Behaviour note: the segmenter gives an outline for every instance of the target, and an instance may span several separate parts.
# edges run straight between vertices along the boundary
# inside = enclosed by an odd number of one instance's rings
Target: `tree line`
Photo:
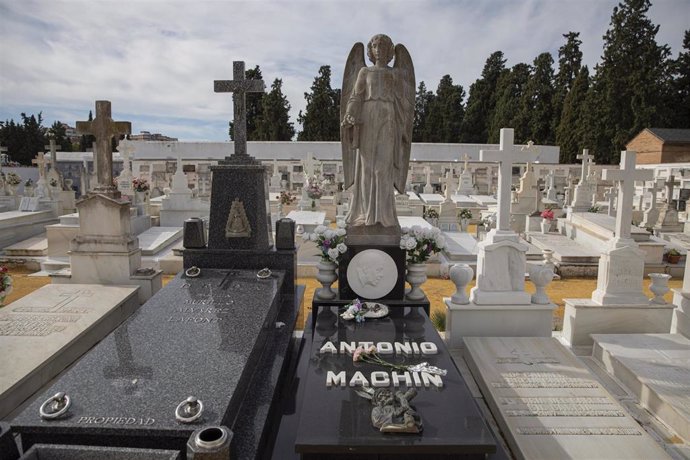
[[[690,128],[690,30],[684,31],[683,48],[674,59],[669,47],[655,42],[659,28],[647,16],[651,0],[624,0],[613,9],[609,27],[604,36],[603,54],[592,72],[582,62],[580,33],[571,31],[563,35],[564,43],[558,50],[557,69],[551,53],[540,53],[531,64],[519,63],[507,69],[504,52],[496,51],[487,58],[480,77],[470,85],[468,93],[447,74],[442,77],[434,92],[421,80],[416,90],[413,141],[439,143],[497,143],[501,127],[515,128],[515,142],[560,145],[560,163],[574,163],[581,148],[589,148],[598,164],[617,163],[626,143],[645,127]],[[275,78],[268,92],[246,94],[247,139],[257,141],[289,141],[296,137],[298,141],[338,141],[340,134],[340,90],[331,86],[331,66],[322,65],[309,91],[305,92],[306,108],[296,116],[302,130],[297,132],[289,117],[290,103],[282,91],[282,79]],[[0,143],[7,148],[15,161],[27,164],[46,143],[41,114],[28,116],[21,113],[21,124],[10,120],[0,123]],[[92,136],[83,136],[78,145],[71,145],[64,135],[64,127],[57,121],[51,128],[63,150],[87,149],[92,141]],[[263,79],[260,66],[245,71],[246,79]],[[232,140],[232,121],[228,132]]]

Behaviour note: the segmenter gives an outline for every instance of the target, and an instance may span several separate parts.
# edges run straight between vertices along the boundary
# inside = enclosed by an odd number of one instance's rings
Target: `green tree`
[[[556,134],[556,145],[560,145],[560,152],[559,163],[572,164],[576,162],[576,157],[580,150],[587,147],[586,145],[581,145],[583,138],[582,125],[584,118],[585,99],[589,88],[589,72],[587,66],[583,66],[577,75],[572,85],[565,98],[559,125]]]
[[[261,115],[256,122],[256,127],[255,136],[256,140],[269,141],[287,141],[291,140],[295,133],[294,125],[289,120],[289,115],[290,105],[286,97],[282,92],[282,79],[275,79],[272,85],[270,92],[263,97]]]
[[[433,92],[426,88],[424,81],[420,81],[415,98],[415,109],[413,125],[413,133],[412,138],[413,142],[429,142],[425,136],[426,134],[425,126],[429,113],[431,103],[434,97]]]
[[[501,51],[496,51],[490,55],[486,62],[482,72],[481,78],[475,81],[470,87],[466,110],[461,127],[461,142],[470,143],[483,143],[487,141],[489,125],[492,119],[496,100],[496,96],[495,91],[498,80],[505,68],[505,60]]]
[[[331,88],[331,69],[329,65],[320,66],[319,72],[311,87],[311,93],[304,93],[307,104],[304,113],[300,110],[297,120],[302,126],[302,130],[298,134],[298,141],[336,141],[340,139],[340,90]]]
[[[66,133],[66,129],[62,122],[56,120],[51,126],[50,131],[54,136],[55,141],[57,145],[61,151],[72,151],[72,146],[71,141],[67,138]]]
[[[460,130],[464,114],[463,100],[465,95],[464,90],[461,85],[454,85],[450,75],[446,75],[441,78],[435,95],[429,105],[429,110],[424,129],[424,137],[427,142],[435,142],[456,143],[460,141]]]
[[[13,161],[16,161],[23,165],[31,165],[31,161],[39,152],[43,152],[47,142],[46,133],[46,128],[41,125],[43,121],[41,111],[37,116],[33,115],[28,116],[24,113],[21,113],[22,124],[18,124],[11,119],[4,122],[0,122],[0,143],[4,146],[8,148],[8,154]]]
[[[528,118],[521,116],[520,106],[524,97],[525,87],[530,78],[531,68],[528,64],[522,63],[518,63],[509,70],[505,70],[497,82],[496,93],[497,98],[494,112],[488,132],[488,143],[498,143],[500,139],[500,129],[508,127],[515,129],[515,138],[525,138],[528,134]]]
[[[613,11],[609,28],[604,36],[604,49],[600,64],[596,68],[592,95],[588,107],[594,109],[597,103],[601,109],[598,131],[594,132],[597,158],[598,163],[616,163],[619,159],[619,154],[627,142],[644,128],[653,126],[662,127],[668,125],[671,117],[668,104],[669,94],[669,60],[670,51],[668,45],[658,45],[655,38],[660,26],[653,24],[647,16],[650,5],[650,0],[623,0]]]
[[[247,140],[261,140],[257,138],[257,121],[261,116],[263,104],[262,102],[265,95],[265,92],[258,93],[250,92],[245,94],[246,118],[246,130]],[[262,80],[263,78],[260,68],[257,64],[254,69],[245,70],[245,79],[250,80]],[[232,120],[229,123],[229,135],[231,140],[233,140],[233,128],[234,124]]]
[[[581,41],[579,38],[579,32],[572,32],[562,35],[566,40],[565,44],[559,48],[558,54],[559,58],[559,67],[554,79],[553,115],[554,113],[553,124],[554,133],[558,131],[565,99],[572,87],[581,67],[582,57],[582,53],[580,49]]]
[[[84,152],[93,147],[93,142],[95,142],[95,136],[91,135],[82,135],[80,141],[80,145],[79,147],[80,151]],[[90,109],[88,117],[88,121],[93,121],[93,115]]]
[[[524,142],[531,140],[538,144],[553,144],[555,137],[552,124],[553,116],[553,96],[554,96],[552,58],[551,53],[542,53],[534,59],[533,72],[526,85],[521,108],[521,116],[525,117],[528,121],[529,136],[520,138],[516,135],[515,142]]]
[[[671,90],[673,111],[675,115],[672,126],[676,128],[690,128],[690,30],[686,30],[684,34],[683,47],[685,51],[680,52],[677,59],[673,61],[673,79],[671,83]]]

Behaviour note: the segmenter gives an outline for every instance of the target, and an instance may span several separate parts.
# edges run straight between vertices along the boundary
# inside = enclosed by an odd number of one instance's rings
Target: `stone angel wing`
[[[360,69],[366,66],[365,57],[364,44],[359,42],[354,45],[349,54],[346,63],[344,73],[341,93],[340,110],[340,121],[343,121],[347,108],[349,99],[354,88]],[[344,180],[344,189],[348,189],[354,182],[355,170],[355,133],[356,129],[352,127],[340,127]]]
[[[399,127],[400,136],[397,140],[400,145],[396,145],[394,185],[399,193],[404,194],[407,178],[411,148],[415,101],[415,91],[416,87],[414,69],[411,57],[405,46],[398,43],[395,47],[395,57],[394,68],[396,72],[396,121]]]

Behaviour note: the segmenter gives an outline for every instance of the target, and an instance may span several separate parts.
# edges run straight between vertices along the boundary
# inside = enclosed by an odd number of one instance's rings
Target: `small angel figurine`
[[[413,64],[407,49],[401,44],[395,45],[387,35],[379,34],[371,38],[367,46],[367,54],[374,66],[366,67],[364,59],[364,46],[361,42],[354,45],[346,62],[341,99],[341,137],[345,184],[346,189],[354,185],[350,209],[345,220],[350,226],[374,226],[393,227],[399,233],[399,226],[395,209],[394,188],[400,193],[405,193],[413,125],[415,97],[415,81]],[[388,65],[395,56],[394,67]]]

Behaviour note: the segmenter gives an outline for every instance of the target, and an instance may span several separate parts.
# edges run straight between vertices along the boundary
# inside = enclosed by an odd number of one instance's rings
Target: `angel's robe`
[[[357,127],[354,131],[359,149],[349,154],[355,155],[353,193],[349,212],[345,220],[352,226],[380,224],[387,227],[398,225],[394,196],[394,184],[396,169],[400,167],[402,154],[401,143],[403,126],[399,121],[401,117],[397,116],[396,111],[399,104],[395,101],[402,96],[396,93],[396,88],[400,88],[398,71],[394,68],[373,66],[361,68],[347,105],[346,113],[354,118]]]

